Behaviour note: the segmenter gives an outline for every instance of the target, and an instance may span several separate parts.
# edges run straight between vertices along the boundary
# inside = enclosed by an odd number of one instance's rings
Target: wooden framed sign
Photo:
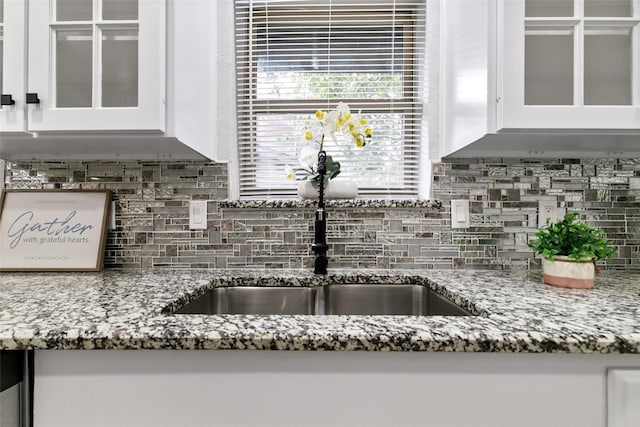
[[[111,190],[3,190],[0,205],[0,271],[98,271],[102,269],[108,220],[108,208],[111,197]]]

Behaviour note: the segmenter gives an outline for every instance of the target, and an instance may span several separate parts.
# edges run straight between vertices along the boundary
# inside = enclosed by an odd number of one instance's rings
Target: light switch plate
[[[470,228],[470,213],[469,200],[464,199],[462,200],[451,200],[451,228]]]
[[[189,229],[207,229],[207,200],[191,200],[189,204]]]
[[[115,201],[111,201],[110,205],[109,220],[109,224],[108,229],[111,230],[115,230],[116,228],[116,222],[115,218],[116,214],[116,203]]]

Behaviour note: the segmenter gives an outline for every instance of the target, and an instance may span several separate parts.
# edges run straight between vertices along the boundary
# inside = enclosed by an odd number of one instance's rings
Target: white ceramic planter
[[[551,285],[563,287],[585,289],[589,289],[594,287],[595,266],[592,260],[588,258],[580,260],[569,259],[567,256],[555,256],[554,261],[550,261],[545,258],[542,259],[543,272],[544,278],[544,283]]]
[[[348,180],[335,179],[327,182],[325,186],[325,199],[352,199],[358,196],[358,188],[355,182]],[[302,181],[298,186],[298,195],[303,199],[318,199],[319,193],[318,186],[310,181]]]

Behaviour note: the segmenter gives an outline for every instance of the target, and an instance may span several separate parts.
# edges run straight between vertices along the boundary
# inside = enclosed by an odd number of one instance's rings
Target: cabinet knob
[[[15,105],[15,99],[14,101],[11,94],[2,94],[1,96],[0,105],[4,106]]]
[[[40,100],[37,93],[26,93],[26,103],[29,104],[39,104],[40,102]]]

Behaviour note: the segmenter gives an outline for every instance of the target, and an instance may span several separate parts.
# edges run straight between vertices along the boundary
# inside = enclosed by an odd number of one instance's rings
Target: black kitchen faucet
[[[322,150],[318,154],[318,164],[317,168],[319,176],[319,191],[318,206],[316,210],[315,221],[315,239],[312,245],[312,251],[316,254],[314,270],[314,274],[327,274],[328,259],[326,255],[328,248],[326,241],[326,214],[324,202],[324,179],[327,170],[326,161],[326,151]]]

